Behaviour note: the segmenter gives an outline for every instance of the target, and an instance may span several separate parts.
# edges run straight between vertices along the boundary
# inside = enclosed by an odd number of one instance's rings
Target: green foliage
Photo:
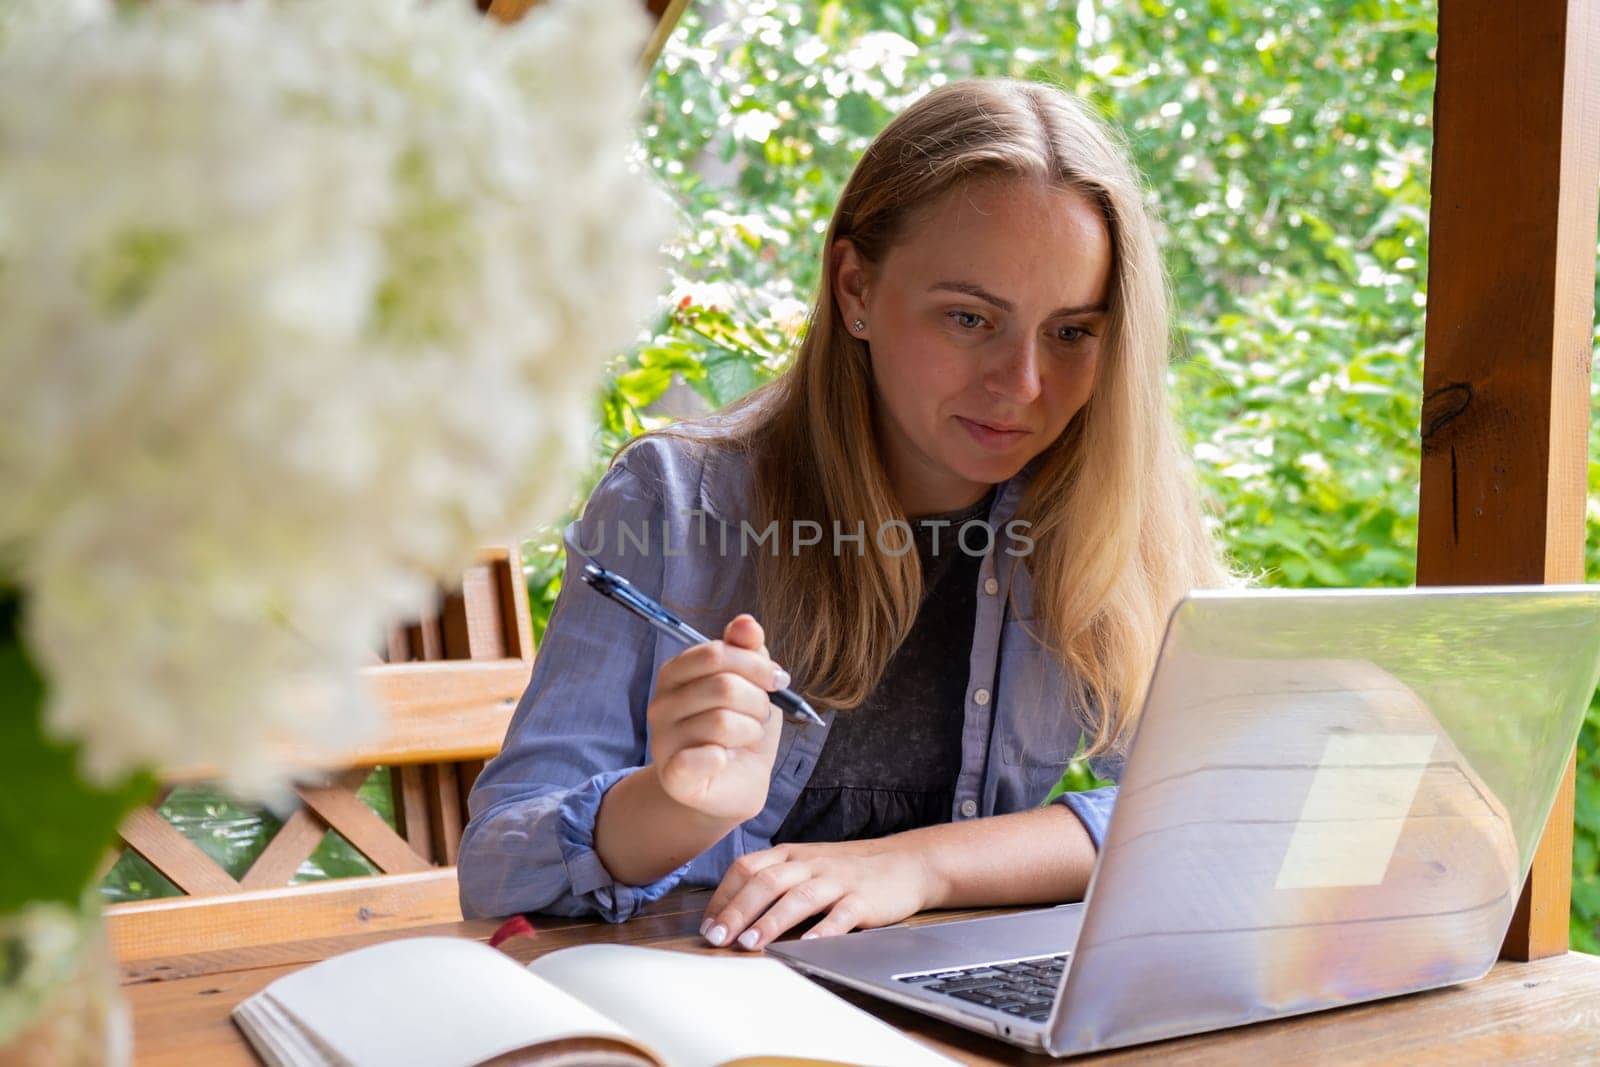
[[[1435,15],[1430,5],[1343,2],[1314,7],[1255,2],[1092,6],[971,0],[940,4],[883,1],[725,4],[726,20],[708,26],[693,8],[658,66],[647,134],[650,157],[696,225],[677,253],[681,290],[697,294],[702,285],[736,293],[751,313],[812,295],[828,213],[857,155],[882,125],[924,87],[968,75],[1019,76],[1060,83],[1095,103],[1121,130],[1145,175],[1170,261],[1181,333],[1173,381],[1217,528],[1241,565],[1271,585],[1404,585],[1414,578],[1420,365]],[[670,349],[674,359],[724,356],[670,319],[618,374],[619,389]]]
[[[1577,746],[1576,799],[1573,862],[1571,945],[1578,950],[1600,954],[1600,693],[1590,704]],[[1586,581],[1600,582],[1600,509],[1596,506],[1600,493],[1600,425],[1591,416],[1588,473],[1589,506],[1586,542]],[[1596,351],[1600,355],[1600,323],[1596,324]],[[1597,280],[1597,306],[1600,306],[1600,280]]]
[[[1600,862],[1600,774],[1595,773],[1597,764],[1595,742],[1600,730],[1600,717],[1591,706],[1580,749],[1580,774],[1577,793],[1577,825],[1574,838],[1571,943],[1573,948],[1600,955]]]
[[[29,658],[17,628],[18,600],[0,588],[0,780],[6,784],[0,792],[0,916],[15,911],[31,901],[53,901],[75,908],[89,886],[123,816],[153,793],[156,782],[147,774],[135,774],[107,788],[86,784],[78,772],[78,746],[54,742],[44,736],[42,714],[46,686]]]

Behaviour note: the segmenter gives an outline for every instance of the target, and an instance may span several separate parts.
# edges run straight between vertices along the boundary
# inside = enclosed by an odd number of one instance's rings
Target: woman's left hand
[[[930,905],[934,888],[933,874],[916,847],[893,836],[874,840],[834,843],[783,845],[745,855],[733,863],[709,903],[700,932],[715,946],[736,944],[756,950],[812,916],[827,913],[804,937],[827,936],[897,922]]]

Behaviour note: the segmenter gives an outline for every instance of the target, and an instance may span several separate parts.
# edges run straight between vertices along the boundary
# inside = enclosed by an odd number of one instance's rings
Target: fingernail
[[[791,683],[791,677],[787,671],[780,667],[775,667],[773,678],[774,682],[774,690],[785,689],[789,687]]]
[[[699,931],[702,937],[706,936],[708,931],[711,929],[715,922],[714,918],[707,918],[700,924]]]
[[[806,940],[818,938],[818,934],[814,932],[808,932],[803,934],[802,933],[800,940]]]
[[[754,949],[757,945],[760,938],[760,933],[753,928],[740,935],[737,942],[743,947],[747,949]]]
[[[706,939],[714,946],[720,947],[726,943],[728,936],[728,932],[725,926],[721,924],[718,924],[713,926],[709,932],[705,935]]]

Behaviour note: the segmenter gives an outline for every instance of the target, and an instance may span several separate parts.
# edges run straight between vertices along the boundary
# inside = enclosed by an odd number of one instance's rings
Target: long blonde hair
[[[1061,659],[1078,692],[1066,695],[1085,715],[1092,755],[1118,748],[1136,717],[1167,614],[1184,591],[1223,580],[1225,572],[1199,512],[1190,465],[1179,444],[1165,394],[1170,325],[1166,280],[1135,170],[1103,124],[1076,98],[1049,86],[1012,80],[971,80],[936,89],[905,110],[869,146],[844,189],[826,236],[826,250],[847,237],[869,265],[879,264],[918,213],[955,187],[977,179],[1040,179],[1083,194],[1103,212],[1114,255],[1097,379],[1089,401],[1036,463],[1017,515],[1030,522],[1033,626],[1041,642]],[[904,516],[877,451],[874,427],[875,396],[866,343],[848,333],[834,302],[832,255],[824,254],[823,273],[807,332],[787,373],[717,415],[723,444],[749,451],[754,468],[752,512],[790,531],[798,519],[875,531]],[[863,702],[915,622],[923,590],[918,555],[864,551],[757,554],[757,600],[770,651],[820,707],[854,708]]]

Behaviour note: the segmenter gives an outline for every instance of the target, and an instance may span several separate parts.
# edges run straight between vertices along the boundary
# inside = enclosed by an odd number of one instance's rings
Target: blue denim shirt
[[[564,582],[537,655],[532,677],[510,724],[503,750],[483,769],[469,797],[470,819],[459,848],[460,907],[468,918],[530,911],[595,915],[618,923],[676,886],[714,887],[737,857],[766,848],[805,786],[828,734],[825,728],[784,723],[765,808],[687,864],[649,885],[625,885],[612,878],[593,849],[596,814],[606,791],[649,759],[646,713],[659,667],[683,648],[576,580]],[[630,446],[593,491],[582,518],[566,530],[568,575],[581,571],[580,548],[706,632],[716,634],[738,612],[755,612],[755,554],[772,548],[749,517],[751,467],[746,455],[706,441],[652,436]],[[1072,708],[1061,665],[1030,636],[1028,575],[1012,543],[999,536],[980,567],[959,775],[950,817],[957,821],[1027,809],[1041,804],[1079,745],[1082,715]],[[1115,786],[1057,798],[1076,813],[1099,848],[1115,797]],[[999,487],[988,523],[998,534],[1015,513],[1025,480],[1020,475]],[[1096,774],[1116,779],[1120,760],[1095,761]],[[841,537],[842,551],[859,551],[857,543]],[[834,711],[821,711],[830,727]],[[869,531],[865,551],[875,551]]]

